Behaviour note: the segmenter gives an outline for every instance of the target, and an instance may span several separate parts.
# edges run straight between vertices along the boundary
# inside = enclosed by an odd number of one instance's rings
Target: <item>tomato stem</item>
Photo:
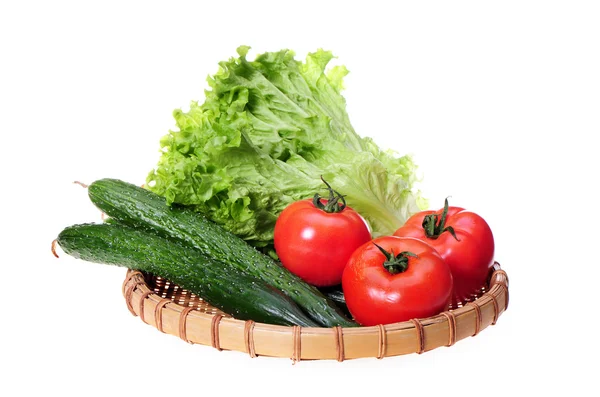
[[[321,200],[322,196],[317,192],[313,197],[313,205],[318,208],[328,213],[337,213],[342,211],[347,207],[346,202],[343,195],[336,191],[326,182],[321,175],[321,179],[325,184],[329,193],[329,197],[324,205]],[[341,203],[339,202],[341,199]]]
[[[444,208],[441,215],[439,214],[430,214],[425,216],[422,223],[423,228],[427,237],[432,239],[436,239],[443,233],[447,231],[458,241],[455,231],[452,226],[445,226],[448,210],[448,197],[445,200]]]
[[[395,256],[392,249],[390,253],[377,244],[373,243],[384,255],[386,259],[383,264],[384,268],[391,274],[396,274],[404,272],[408,269],[409,257],[419,258],[417,255],[409,251],[403,251]]]

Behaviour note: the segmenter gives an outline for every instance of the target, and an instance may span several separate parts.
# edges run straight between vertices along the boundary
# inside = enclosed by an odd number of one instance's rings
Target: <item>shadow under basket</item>
[[[480,295],[470,302],[431,317],[384,325],[364,327],[346,327],[321,328],[275,325],[237,320],[213,307],[201,298],[161,278],[135,271],[128,270],[123,286],[123,293],[130,312],[164,333],[174,335],[189,343],[207,345],[217,349],[245,352],[252,357],[265,356],[291,358],[294,362],[302,360],[327,359],[342,361],[348,359],[372,357],[381,358],[413,353],[421,353],[443,346],[451,346],[458,341],[477,334],[490,325],[495,325],[499,317],[508,308],[508,276],[496,262]]]

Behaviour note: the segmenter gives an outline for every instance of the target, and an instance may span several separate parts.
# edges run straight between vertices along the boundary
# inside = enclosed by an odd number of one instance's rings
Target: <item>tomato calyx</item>
[[[447,231],[458,241],[460,241],[457,237],[454,228],[451,226],[445,226],[448,210],[448,197],[445,200],[444,208],[441,215],[437,214],[430,214],[425,216],[422,223],[423,228],[427,237],[432,239],[436,239],[443,233]]]
[[[325,205],[321,200],[322,196],[317,192],[313,197],[313,205],[318,208],[328,213],[338,213],[342,211],[347,207],[346,202],[343,195],[333,189],[321,176],[321,180],[325,183],[329,192],[329,196]],[[341,199],[341,203],[339,202]]]
[[[390,253],[377,244],[373,243],[384,255],[386,259],[383,264],[383,267],[391,274],[396,274],[401,273],[407,270],[409,262],[409,257],[419,258],[417,255],[409,251],[401,251],[398,255],[394,255],[393,249]]]

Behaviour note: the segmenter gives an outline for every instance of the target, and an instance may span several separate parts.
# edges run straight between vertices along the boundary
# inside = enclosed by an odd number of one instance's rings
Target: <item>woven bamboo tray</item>
[[[163,279],[136,271],[128,271],[123,286],[123,292],[127,306],[132,314],[162,332],[176,336],[189,343],[206,345],[221,350],[243,351],[252,357],[265,356],[290,358],[295,362],[301,360],[324,359],[339,360],[372,357],[380,358],[413,353],[422,353],[443,346],[451,346],[459,340],[476,335],[488,326],[496,324],[499,317],[508,308],[508,277],[497,262],[491,272],[487,284],[474,300],[456,308],[432,317],[379,326],[347,328],[338,327],[328,328],[314,328],[294,326],[281,326],[237,320],[223,313],[195,295]]]

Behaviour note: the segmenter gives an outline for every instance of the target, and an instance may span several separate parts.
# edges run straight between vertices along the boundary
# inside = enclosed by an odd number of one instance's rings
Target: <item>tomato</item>
[[[451,272],[441,256],[428,244],[418,239],[387,236],[377,238],[359,247],[350,258],[343,274],[342,286],[347,306],[355,320],[362,325],[368,326],[405,321],[415,318],[422,318],[435,315],[447,309],[451,298],[453,282]]]
[[[313,199],[297,201],[291,204],[284,209],[276,221],[274,232],[274,242],[275,250],[283,266],[310,284],[317,286],[330,286],[340,284],[344,267],[354,250],[371,239],[370,231],[364,219],[355,211],[346,205],[344,198],[328,186],[330,193],[329,201],[322,199],[317,193]]]
[[[485,285],[489,272],[493,265],[494,252],[495,246],[492,232],[488,224],[481,216],[460,207],[449,206],[446,198],[444,208],[437,211],[422,211],[409,218],[404,225],[397,230],[393,235],[403,237],[414,237],[426,242],[435,248],[451,269],[454,281],[453,305],[470,300],[480,292],[481,288]]]

